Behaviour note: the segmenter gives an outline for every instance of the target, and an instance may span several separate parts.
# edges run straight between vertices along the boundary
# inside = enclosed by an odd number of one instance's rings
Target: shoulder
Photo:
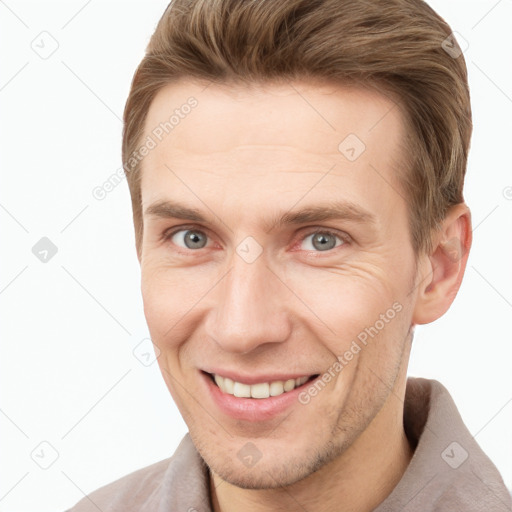
[[[411,442],[415,449],[413,457],[404,475],[382,510],[422,510],[449,511],[454,510],[475,511],[512,511],[512,503],[510,495],[497,468],[484,452],[466,426],[448,390],[438,380],[408,377],[404,412],[404,426]]]
[[[65,512],[98,512],[98,509],[103,512],[126,511],[131,509],[138,510],[144,505],[150,501],[152,496],[157,493],[172,458],[171,457],[135,471],[123,477],[96,490],[83,498],[73,507]]]
[[[466,471],[450,475],[439,475],[439,479],[444,477],[443,490],[436,498],[433,510],[462,510],[479,512],[488,511],[497,511],[510,512],[512,508],[512,501],[510,493],[497,470],[492,466],[484,467],[477,463],[469,463]]]
[[[181,441],[174,454],[170,457],[140,469],[98,489],[84,497],[73,507],[65,512],[127,512],[131,511],[144,512],[149,512],[196,509],[197,511],[210,509],[208,468],[198,452],[188,432]]]

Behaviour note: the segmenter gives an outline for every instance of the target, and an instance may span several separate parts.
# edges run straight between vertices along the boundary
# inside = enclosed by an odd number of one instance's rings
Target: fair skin
[[[145,137],[192,95],[199,103],[143,160],[141,181],[144,232],[140,257],[144,308],[152,339],[161,352],[158,362],[167,386],[189,428],[191,438],[210,469],[211,499],[215,512],[308,510],[371,511],[388,496],[403,474],[413,454],[402,425],[403,407],[413,325],[434,321],[448,309],[460,285],[471,241],[470,213],[464,204],[452,207],[434,240],[432,253],[416,256],[411,245],[407,204],[396,176],[405,126],[400,111],[384,96],[367,90],[306,82],[250,88],[183,81],[163,87],[152,102],[145,125]],[[235,373],[240,380],[255,375],[323,375],[365,330],[396,305],[401,308],[306,405],[297,400],[270,418],[239,419],[225,412],[207,393],[213,385],[204,372]],[[276,223],[281,215],[332,204],[345,205],[338,219],[298,219],[293,223]],[[355,134],[367,147],[353,162],[337,149],[348,134]],[[253,237],[263,252],[249,263],[236,249],[247,237]],[[199,211],[204,219],[176,218],[171,202]],[[248,444],[261,457],[249,467],[238,452]],[[444,248],[456,240],[463,249],[459,258]],[[323,246],[312,234],[323,233]],[[193,245],[186,235],[201,243]],[[247,401],[266,399],[238,398]]]

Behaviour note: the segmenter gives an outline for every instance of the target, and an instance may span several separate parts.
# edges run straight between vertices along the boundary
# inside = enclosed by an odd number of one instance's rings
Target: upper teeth
[[[223,392],[239,397],[254,398],[267,398],[270,396],[277,396],[285,392],[290,391],[303,384],[309,379],[309,375],[295,379],[291,379],[284,381],[276,381],[268,383],[259,383],[251,385],[245,384],[231,380],[232,379],[215,374],[214,377],[216,383]]]

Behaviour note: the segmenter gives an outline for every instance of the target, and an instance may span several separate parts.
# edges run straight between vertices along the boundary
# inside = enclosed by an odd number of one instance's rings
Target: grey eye
[[[326,251],[334,248],[344,243],[338,236],[332,233],[326,232],[318,232],[308,235],[304,240],[305,244],[310,238],[309,247],[302,247],[306,250]]]
[[[172,235],[171,240],[177,245],[183,248],[190,249],[200,249],[204,247],[207,242],[207,238],[206,234],[201,231],[188,229],[190,230],[182,230],[178,231]]]

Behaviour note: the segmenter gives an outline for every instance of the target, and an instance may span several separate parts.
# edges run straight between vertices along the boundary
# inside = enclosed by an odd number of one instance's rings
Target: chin
[[[210,470],[223,480],[238,488],[255,490],[274,489],[293,485],[317,472],[341,454],[347,448],[343,442],[339,447],[328,442],[327,446],[314,448],[310,446],[305,451],[296,446],[292,449],[295,454],[290,454],[289,458],[277,454],[268,463],[263,458],[250,469],[241,464],[234,465],[232,456],[223,457],[220,453],[210,453],[207,449],[205,454],[200,450],[201,455],[207,464]],[[214,461],[211,465],[209,460]],[[297,457],[297,453],[302,454]]]
[[[244,467],[239,468],[239,471],[232,467],[210,467],[210,472],[212,471],[224,481],[234,486],[244,489],[258,490],[273,489],[289,486],[298,482],[307,477],[313,472],[304,466],[297,467],[292,464],[254,468],[247,469]]]

